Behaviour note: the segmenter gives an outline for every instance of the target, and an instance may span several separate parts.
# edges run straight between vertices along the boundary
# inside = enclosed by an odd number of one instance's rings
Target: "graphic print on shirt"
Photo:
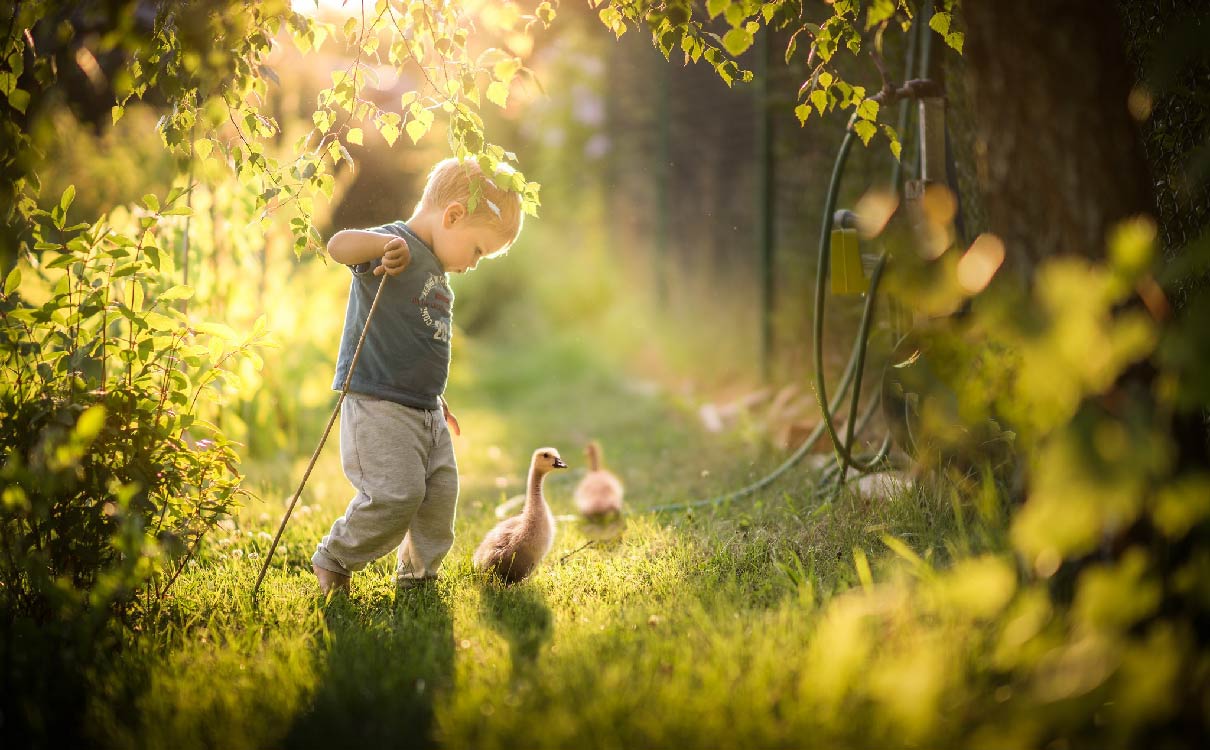
[[[444,274],[430,274],[422,288],[420,295],[411,301],[421,309],[421,316],[426,325],[434,329],[433,338],[438,341],[449,342],[451,331],[451,313],[452,293],[447,284]]]

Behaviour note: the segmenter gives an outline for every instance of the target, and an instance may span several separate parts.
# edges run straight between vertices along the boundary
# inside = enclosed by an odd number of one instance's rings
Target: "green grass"
[[[310,573],[309,554],[352,493],[339,471],[334,435],[277,552],[256,609],[248,595],[289,493],[277,474],[250,472],[262,501],[243,508],[234,526],[220,531],[177,584],[163,619],[127,658],[137,693],[118,711],[97,695],[90,720],[98,737],[110,744],[186,747],[784,747],[808,745],[821,736],[877,736],[877,728],[856,724],[838,732],[810,699],[813,678],[808,653],[825,600],[858,583],[852,550],[858,546],[876,560],[887,552],[880,535],[895,534],[919,550],[947,556],[944,538],[958,538],[951,503],[919,490],[873,501],[847,496],[821,509],[808,471],[798,469],[753,498],[688,514],[647,514],[653,505],[706,497],[749,483],[785,459],[751,428],[714,436],[700,430],[693,413],[676,393],[634,382],[584,342],[554,338],[534,344],[490,347],[462,341],[449,397],[465,433],[456,443],[462,478],[456,542],[436,585],[396,593],[392,581],[393,558],[383,558],[355,576],[351,594],[324,602]],[[494,507],[521,489],[530,452],[543,444],[557,447],[573,468],[548,483],[547,492],[556,513],[571,513],[571,491],[583,465],[582,446],[591,437],[602,441],[607,461],[627,485],[628,526],[621,540],[561,558],[584,543],[574,524],[561,524],[552,553],[532,579],[510,588],[475,576],[469,555],[495,520]],[[301,477],[302,460],[287,473]]]

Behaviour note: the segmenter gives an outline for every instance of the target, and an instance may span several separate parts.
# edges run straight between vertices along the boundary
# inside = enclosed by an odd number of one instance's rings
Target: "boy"
[[[504,253],[520,233],[522,222],[519,195],[501,190],[485,178],[475,162],[449,159],[439,162],[430,172],[422,195],[411,218],[366,231],[338,231],[326,245],[330,258],[349,267],[353,273],[333,388],[342,388],[378,285],[386,283],[353,373],[341,415],[341,457],[344,473],[357,491],[342,517],[337,519],[312,556],[313,571],[324,594],[348,586],[351,574],[398,546],[397,585],[408,586],[433,577],[452,544],[458,485],[457,468],[449,431],[460,434],[458,423],[443,399],[449,369],[453,297],[447,274],[474,270],[480,259]],[[474,212],[468,209],[473,182],[481,189]]]

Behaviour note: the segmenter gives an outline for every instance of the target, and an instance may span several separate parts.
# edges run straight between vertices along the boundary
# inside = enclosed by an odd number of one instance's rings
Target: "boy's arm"
[[[454,414],[450,411],[447,403],[443,395],[439,397],[442,407],[445,419],[450,429],[456,436],[460,436],[460,427],[457,419]]]
[[[342,230],[333,235],[328,242],[327,249],[329,256],[334,260],[345,265],[355,266],[382,258],[382,265],[374,269],[374,275],[388,274],[393,276],[403,271],[410,260],[410,252],[405,239],[363,230]]]

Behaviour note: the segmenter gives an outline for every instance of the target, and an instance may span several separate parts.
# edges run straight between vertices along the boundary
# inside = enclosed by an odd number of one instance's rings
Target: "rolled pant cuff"
[[[312,564],[323,569],[348,577],[352,577],[352,572],[321,549],[317,549],[311,559]]]

